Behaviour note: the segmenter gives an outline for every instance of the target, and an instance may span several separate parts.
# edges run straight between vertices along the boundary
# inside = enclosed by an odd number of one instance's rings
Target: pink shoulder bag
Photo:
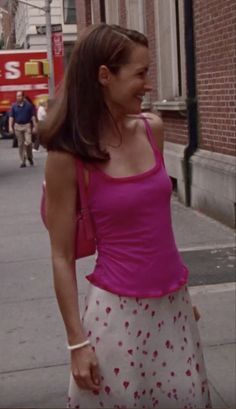
[[[81,161],[77,159],[76,162],[79,188],[78,191],[80,205],[78,209],[76,221],[76,227],[75,250],[75,259],[86,257],[95,253],[96,249],[96,243],[90,213],[88,208],[87,195],[85,186],[84,175],[84,171],[83,166]],[[40,210],[42,221],[47,229],[46,210],[46,183],[44,180],[42,187],[41,205]]]

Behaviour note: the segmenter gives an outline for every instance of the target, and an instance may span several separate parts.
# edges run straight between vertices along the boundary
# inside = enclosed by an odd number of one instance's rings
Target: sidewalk
[[[65,334],[55,298],[52,279],[48,238],[40,221],[39,208],[45,153],[41,152],[35,156],[35,168],[19,169],[17,150],[10,148],[11,141],[0,141],[0,215],[1,219],[0,242],[0,320],[1,324],[0,341],[0,408],[64,408],[67,391],[67,385],[69,373],[69,355],[65,347]],[[194,305],[198,306],[201,316],[199,326],[204,348],[204,352],[214,408],[234,408],[236,403],[235,390],[235,283],[216,284],[195,286],[190,288]],[[212,249],[235,245],[232,230],[209,218],[183,206],[173,198],[172,208],[174,229],[179,248],[183,251],[208,248]],[[82,304],[87,283],[84,277],[92,268],[95,259],[91,257],[86,260],[81,260],[78,264],[79,293]],[[232,259],[232,265],[236,261]]]
[[[197,305],[198,309],[201,314],[201,318],[199,322],[199,327],[204,349],[204,353],[208,376],[211,389],[211,395],[214,408],[235,408],[236,404],[235,387],[236,383],[235,370],[235,364],[236,360],[235,351],[235,283],[229,283],[227,284],[221,284],[191,287],[190,292],[192,298],[193,304]]]

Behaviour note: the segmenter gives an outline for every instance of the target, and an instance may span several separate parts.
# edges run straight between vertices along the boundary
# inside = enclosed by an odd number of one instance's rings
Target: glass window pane
[[[76,24],[76,11],[75,0],[63,0],[64,4],[64,24]]]

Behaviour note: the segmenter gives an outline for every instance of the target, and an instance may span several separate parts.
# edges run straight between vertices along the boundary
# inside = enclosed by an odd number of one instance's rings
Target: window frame
[[[76,13],[76,0],[62,0],[63,14],[63,25],[67,25],[65,26],[71,25],[75,25],[77,24]],[[65,15],[66,8],[67,9],[69,9],[69,7],[67,8],[65,6],[65,2],[67,1],[73,1],[74,3],[75,17],[75,21],[73,22],[66,22]]]
[[[161,8],[163,4],[162,0],[155,0],[155,20],[157,56],[157,67],[158,77],[157,79],[159,100],[154,103],[154,106],[159,110],[186,110],[186,69],[185,48],[184,25],[184,0],[165,0],[165,9]],[[168,19],[169,29],[164,24],[163,13]],[[168,62],[162,63],[165,58],[169,58]],[[169,65],[170,66],[169,71],[165,68]],[[164,31],[167,35],[164,38]]]
[[[127,20],[127,27],[141,32],[145,34],[146,30],[145,19],[145,15],[144,10],[145,12],[144,4],[144,0],[126,0]],[[133,17],[135,16],[136,18]]]
[[[109,24],[114,24],[119,25],[119,7],[120,5],[119,0],[105,0],[106,21]]]

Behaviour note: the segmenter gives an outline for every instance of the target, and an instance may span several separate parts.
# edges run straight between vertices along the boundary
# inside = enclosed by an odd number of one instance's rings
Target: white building
[[[36,26],[45,26],[45,12],[41,10],[19,2],[15,14],[15,28],[16,44],[19,48],[42,49],[46,49],[46,35],[37,34]],[[65,60],[69,54],[77,37],[76,11],[75,0],[52,0],[51,7],[51,24],[62,24],[63,39],[65,51]],[[45,7],[45,0],[24,0],[29,3],[38,7]]]
[[[6,31],[6,19],[9,19],[9,13],[7,9],[8,3],[8,1],[6,0],[0,0],[0,46],[5,46],[4,41],[4,28]],[[9,33],[10,32],[6,33],[9,34]]]

